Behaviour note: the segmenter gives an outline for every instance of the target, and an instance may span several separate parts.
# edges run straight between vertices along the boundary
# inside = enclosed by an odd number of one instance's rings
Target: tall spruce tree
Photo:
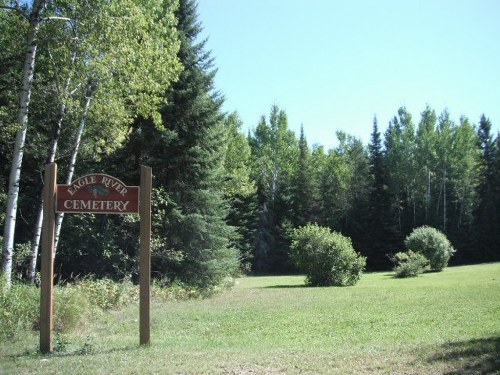
[[[236,228],[237,236],[234,240],[234,244],[240,253],[242,266],[242,270],[249,272],[251,268],[253,244],[258,224],[258,213],[257,190],[255,184],[250,178],[250,164],[251,150],[247,138],[240,132],[243,124],[236,113],[232,113],[226,118],[225,125],[227,132],[227,146],[224,165],[226,176],[226,181],[224,185],[224,193],[225,197],[230,203],[230,211],[228,217],[228,223]]]
[[[478,251],[473,258],[474,261],[497,260],[500,258],[500,237],[498,229],[500,225],[500,213],[498,210],[499,191],[497,178],[498,159],[495,163],[495,156],[498,157],[497,142],[495,142],[491,131],[492,125],[490,120],[483,114],[480,119],[477,132],[481,154],[481,174],[478,192],[480,202],[475,213],[475,232],[477,236],[477,243],[476,247]]]
[[[220,283],[224,277],[233,275],[239,269],[239,255],[237,250],[231,247],[231,239],[234,235],[234,228],[226,224],[229,207],[223,196],[223,179],[225,130],[221,110],[223,99],[219,93],[214,90],[214,78],[216,73],[210,53],[205,50],[205,41],[198,42],[197,38],[202,29],[197,21],[196,0],[180,0],[177,14],[179,35],[181,42],[179,57],[184,68],[179,80],[167,94],[167,104],[162,111],[165,127],[170,133],[175,135],[167,145],[162,156],[164,169],[161,177],[168,195],[172,202],[168,212],[165,234],[166,248],[181,252],[181,259],[176,277],[183,281],[203,287],[209,287]]]
[[[300,136],[298,145],[299,151],[298,158],[298,166],[294,178],[293,194],[294,214],[294,224],[296,227],[305,225],[313,220],[313,214],[315,205],[314,200],[312,178],[310,163],[311,156],[304,133],[304,129],[302,124],[300,132]]]
[[[136,122],[126,150],[131,166],[143,163],[153,167],[155,193],[154,202],[152,272],[170,281],[176,280],[203,288],[210,288],[220,283],[224,278],[235,274],[239,268],[239,251],[231,245],[235,238],[235,229],[226,223],[230,207],[224,196],[224,168],[227,134],[221,107],[224,100],[214,88],[214,76],[213,61],[205,48],[205,41],[199,42],[198,36],[202,29],[197,19],[195,0],[181,0],[176,15],[178,22],[178,31],[181,44],[178,56],[184,68],[178,80],[166,93],[166,104],[161,109],[163,128],[156,127],[151,121],[142,119]]]
[[[381,134],[378,128],[378,122],[376,117],[374,117],[370,143],[368,145],[370,175],[372,185],[370,190],[369,203],[369,236],[371,244],[368,248],[367,254],[368,267],[372,269],[380,269],[388,266],[388,259],[385,254],[390,251],[393,244],[391,244],[391,232],[389,228],[390,219],[389,214],[389,200],[387,174],[384,151],[382,143]]]

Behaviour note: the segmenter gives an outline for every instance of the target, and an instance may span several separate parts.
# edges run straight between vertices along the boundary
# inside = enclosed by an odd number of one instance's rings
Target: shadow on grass
[[[496,374],[500,373],[500,337],[490,337],[492,338],[476,339],[446,343],[441,346],[439,352],[427,359],[431,363],[443,362],[448,364],[455,369],[445,374],[448,375],[454,374],[458,375],[481,374]]]
[[[305,284],[295,284],[293,285],[273,285],[262,287],[265,289],[283,289],[300,288],[304,288],[311,287]]]
[[[38,349],[32,350],[26,350],[20,353],[7,355],[6,357],[13,359],[17,359],[29,357],[30,358],[64,357],[89,356],[94,355],[109,354],[123,352],[129,352],[143,349],[149,346],[128,346],[111,348],[102,348],[96,349],[92,347],[88,347],[84,345],[82,348],[71,350],[57,350],[57,349],[50,353],[41,353]]]

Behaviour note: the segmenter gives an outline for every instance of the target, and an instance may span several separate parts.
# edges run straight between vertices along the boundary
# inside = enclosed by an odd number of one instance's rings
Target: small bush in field
[[[402,278],[411,277],[415,277],[427,270],[429,264],[429,260],[426,257],[419,253],[415,253],[410,250],[406,252],[399,252],[390,259],[395,263],[394,271],[397,277]]]
[[[422,226],[413,230],[413,231],[405,240],[405,245],[407,249],[425,256],[430,261],[430,269],[434,271],[440,271],[447,266],[449,260],[455,252],[455,250],[447,238],[446,235],[434,228],[426,226]]]
[[[306,281],[308,285],[315,286],[344,286],[353,285],[357,283],[366,264],[366,258],[359,255],[354,250],[350,239],[337,232],[332,232],[329,228],[321,227],[315,224],[311,224],[292,231],[292,259],[297,267],[306,273]]]

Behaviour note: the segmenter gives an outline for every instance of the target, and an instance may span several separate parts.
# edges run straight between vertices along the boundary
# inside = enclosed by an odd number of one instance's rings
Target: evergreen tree
[[[346,197],[348,201],[347,208],[340,228],[347,236],[359,238],[355,243],[356,248],[360,250],[359,246],[367,241],[362,240],[366,232],[364,228],[366,225],[366,212],[368,208],[369,188],[369,161],[367,151],[360,140],[342,131],[338,131],[337,136],[339,140],[339,144],[336,151],[341,157],[348,170],[348,175]]]
[[[257,192],[255,184],[250,178],[250,164],[251,150],[247,138],[240,132],[242,123],[237,114],[233,113],[226,118],[225,125],[227,131],[226,152],[224,166],[226,177],[226,181],[224,185],[224,193],[230,204],[230,210],[228,218],[228,223],[236,228],[238,236],[234,239],[234,244],[239,251],[243,270],[247,272],[251,270],[252,255],[253,245],[258,224],[258,213]]]
[[[311,152],[310,163],[310,167],[312,186],[312,199],[315,203],[313,207],[312,218],[312,222],[320,225],[321,226],[326,226],[326,210],[325,202],[323,198],[323,178],[327,165],[328,156],[325,152],[324,146],[318,145],[314,145]]]
[[[391,244],[391,232],[389,229],[389,201],[387,175],[384,152],[382,143],[381,134],[378,128],[378,122],[376,117],[374,117],[370,143],[368,144],[369,162],[369,171],[372,185],[370,190],[369,201],[369,211],[368,215],[369,219],[369,230],[370,246],[368,246],[366,251],[368,268],[375,269],[380,269],[389,265],[388,259],[386,255],[395,244]]]
[[[226,223],[230,207],[224,196],[225,173],[224,168],[227,135],[221,108],[224,99],[214,89],[215,70],[209,52],[205,51],[205,41],[197,42],[201,27],[197,20],[195,0],[181,0],[176,15],[178,22],[178,31],[181,44],[178,56],[184,68],[178,80],[166,93],[166,104],[161,109],[163,128],[158,128],[150,121],[143,119],[136,121],[126,149],[131,166],[143,164],[152,166],[155,179],[154,240],[151,271],[170,281],[176,280],[207,289],[220,283],[224,278],[235,274],[239,268],[239,251],[233,246],[236,235],[234,228]]]
[[[500,257],[500,236],[498,228],[500,227],[500,213],[498,209],[499,204],[498,171],[498,156],[499,152],[498,147],[498,136],[496,143],[491,133],[492,124],[488,118],[483,114],[480,119],[477,132],[481,154],[481,170],[480,183],[478,187],[478,193],[480,202],[475,213],[475,233],[477,237],[477,243],[476,247],[479,252],[475,255],[472,260],[477,261],[485,261],[498,260]]]
[[[298,146],[299,150],[298,157],[298,165],[294,180],[294,191],[293,195],[294,211],[294,224],[296,227],[303,226],[313,221],[313,215],[315,203],[314,201],[312,175],[310,168],[310,162],[311,156],[304,133],[304,129],[302,124],[300,132],[300,136]]]

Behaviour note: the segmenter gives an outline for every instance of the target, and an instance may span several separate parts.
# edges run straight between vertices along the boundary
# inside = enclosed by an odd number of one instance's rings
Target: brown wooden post
[[[151,257],[150,251],[151,229],[151,200],[152,178],[152,172],[151,167],[141,166],[140,196],[139,197],[140,229],[140,260],[139,269],[140,273],[139,277],[140,287],[140,345],[149,345],[150,341],[150,279]]]
[[[55,209],[57,166],[54,162],[45,166],[44,185],[44,191],[42,235],[41,268],[41,289],[40,312],[40,351],[43,353],[48,353],[53,351],[53,281],[54,247],[55,223]]]

